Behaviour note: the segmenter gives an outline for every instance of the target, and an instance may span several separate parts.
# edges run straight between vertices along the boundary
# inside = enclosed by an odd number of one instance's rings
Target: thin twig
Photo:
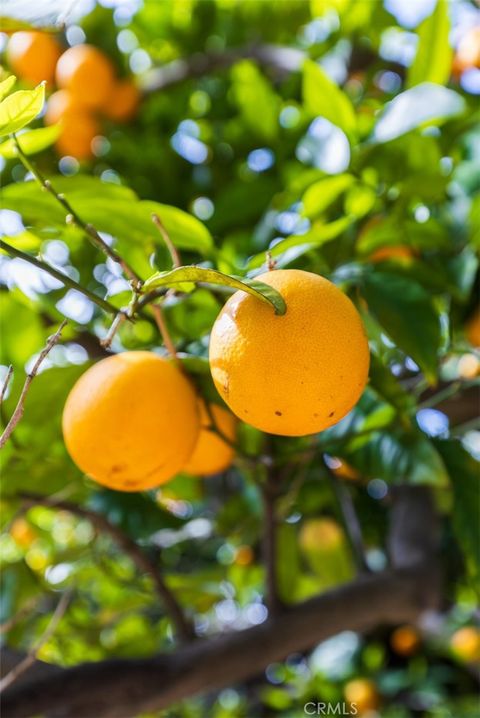
[[[13,367],[11,364],[8,368],[0,393],[0,404],[3,403],[11,378],[13,374]]]
[[[29,652],[26,657],[11,670],[0,682],[0,692],[2,692],[15,681],[27,670],[34,664],[37,659],[38,652],[54,633],[66,611],[71,598],[72,592],[67,590],[62,596],[57,606],[45,631]]]
[[[15,144],[18,156],[26,168],[42,186],[47,191],[60,203],[67,213],[66,218],[67,223],[75,225],[85,233],[92,243],[113,261],[119,264],[127,277],[131,280],[133,288],[140,288],[142,283],[141,279],[123,258],[104,241],[93,225],[84,221],[73,208],[70,203],[63,194],[57,192],[50,181],[44,177],[42,173],[33,165],[23,151],[15,134],[12,135]]]
[[[100,344],[103,348],[108,349],[110,348],[113,340],[120,325],[126,318],[125,312],[118,312],[111,325],[109,329],[107,334],[104,339],[100,340]]]
[[[7,252],[11,256],[21,259],[46,272],[58,280],[64,285],[77,291],[85,296],[100,307],[105,311],[111,313],[116,313],[118,310],[111,304],[97,295],[93,292],[82,286],[67,275],[61,272],[45,262],[21,251],[10,245],[2,240],[0,240],[0,248]]]
[[[360,523],[352,500],[349,492],[343,483],[338,481],[337,478],[328,465],[323,456],[323,461],[338,508],[338,513],[343,525],[344,530],[348,541],[359,573],[368,573],[370,570],[366,560],[363,540]]]
[[[171,257],[172,261],[172,265],[174,269],[181,266],[181,258],[166,229],[160,218],[156,213],[152,213],[152,221],[159,231],[162,237]]]
[[[4,446],[7,441],[24,414],[24,404],[30,385],[37,373],[40,366],[51,350],[59,340],[61,333],[67,322],[66,318],[61,324],[55,334],[49,337],[46,345],[37,358],[31,370],[25,380],[24,385],[15,409],[0,438],[0,450]]]
[[[104,516],[98,513],[67,501],[54,499],[30,493],[21,492],[18,497],[28,506],[42,505],[53,509],[58,508],[69,512],[75,515],[86,519],[101,532],[109,535],[113,540],[131,559],[138,568],[151,576],[157,593],[161,599],[176,629],[177,634],[182,641],[188,641],[194,637],[194,633],[174,595],[166,584],[160,570],[134,541],[119,528],[113,524]]]
[[[0,634],[4,634],[7,633],[28,615],[32,610],[38,604],[39,600],[36,596],[27,601],[25,605],[14,615],[9,619],[0,624]]]
[[[163,339],[165,346],[171,356],[175,359],[177,359],[177,355],[176,348],[170,335],[163,313],[161,306],[157,303],[158,304],[152,304],[151,308],[153,312],[157,326]]]

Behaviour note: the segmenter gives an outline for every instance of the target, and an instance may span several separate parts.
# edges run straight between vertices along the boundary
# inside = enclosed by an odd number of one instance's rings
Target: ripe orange
[[[90,107],[95,108],[100,108],[111,94],[114,83],[114,68],[109,58],[96,47],[86,45],[77,45],[68,49],[60,58],[57,64],[56,73],[57,85],[61,88],[69,90],[76,98],[80,102]]]
[[[480,629],[473,626],[465,626],[454,633],[451,639],[450,645],[453,652],[460,660],[467,662],[480,662]]]
[[[380,698],[375,683],[368,679],[360,678],[349,681],[344,687],[344,694],[346,702],[354,706],[359,714],[376,710],[380,702]]]
[[[59,155],[64,156],[70,156],[80,160],[89,160],[93,155],[92,145],[93,139],[100,133],[101,129],[98,121],[86,110],[72,114],[63,115],[61,133],[56,142],[55,146]]]
[[[124,491],[137,491],[152,488],[166,482],[182,469],[190,456],[198,436],[199,420],[196,394],[189,381],[175,365],[165,359],[147,351],[134,351],[111,356],[102,360],[87,370],[73,387],[66,401],[63,416],[63,430],[66,446],[74,462],[96,481],[111,488]]]
[[[459,76],[466,70],[472,68],[480,68],[480,26],[469,29],[463,36],[459,42],[453,63],[453,73]]]
[[[45,125],[52,125],[57,123],[66,116],[75,115],[79,113],[85,114],[86,108],[73,94],[66,90],[58,90],[49,97],[46,106],[44,121]]]
[[[28,522],[22,517],[18,517],[12,523],[9,532],[14,541],[21,547],[25,549],[29,547],[37,538],[37,534]]]
[[[139,90],[132,80],[127,79],[115,83],[108,99],[103,108],[103,114],[108,118],[116,122],[127,122],[135,117],[140,100],[140,94]]]
[[[467,338],[471,345],[476,347],[480,347],[480,308],[477,308],[466,324],[466,334]]]
[[[414,253],[410,247],[405,245],[388,245],[386,246],[380,247],[373,252],[369,257],[369,261],[375,263],[389,260],[398,261],[409,261],[414,257]]]
[[[199,402],[201,427],[197,442],[193,452],[183,470],[194,476],[205,476],[225,471],[231,464],[235,454],[234,449],[209,428],[211,424],[211,420],[203,400]],[[210,404],[210,409],[215,423],[220,431],[231,441],[235,441],[237,420],[230,412],[215,404]]]
[[[302,548],[306,551],[325,552],[341,546],[344,540],[344,535],[342,529],[334,519],[328,518],[321,518],[317,519],[310,519],[305,521],[300,531],[299,541]]]
[[[418,632],[414,627],[407,625],[401,626],[394,630],[390,638],[390,643],[395,653],[402,656],[409,656],[415,653],[420,644],[420,638]]]
[[[13,34],[9,40],[6,51],[7,62],[14,73],[27,83],[35,85],[45,80],[50,86],[54,80],[56,63],[61,54],[61,48],[54,36],[45,32],[35,31],[21,31]]]
[[[360,397],[368,379],[369,347],[361,320],[352,302],[331,282],[313,273],[293,269],[267,272],[257,279],[278,289],[286,302],[287,310],[284,316],[275,315],[271,307],[242,291],[237,292],[226,302],[212,329],[210,343],[210,364],[213,379],[219,392],[232,411],[242,419],[260,430],[277,435],[300,436],[318,432],[336,423],[352,409]]]

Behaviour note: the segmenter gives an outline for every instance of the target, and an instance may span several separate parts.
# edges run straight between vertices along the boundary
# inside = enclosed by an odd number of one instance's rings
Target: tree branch
[[[127,554],[138,568],[151,576],[156,591],[164,605],[176,629],[178,635],[182,641],[188,641],[194,638],[194,633],[174,595],[166,584],[159,569],[136,543],[118,527],[113,524],[103,515],[70,502],[23,492],[18,495],[24,506],[30,507],[40,505],[52,508],[62,509],[80,517],[86,518],[101,532],[109,535],[122,551]]]
[[[108,302],[97,295],[93,292],[82,286],[65,274],[39,259],[23,252],[10,245],[2,240],[0,240],[0,248],[13,257],[19,258],[31,264],[41,270],[46,272],[61,282],[65,286],[72,288],[85,296],[105,311],[116,314],[119,310]]]
[[[282,610],[283,605],[278,592],[277,557],[277,533],[278,519],[276,513],[276,500],[278,496],[278,481],[274,474],[274,466],[265,466],[266,476],[266,481],[261,487],[263,502],[263,519],[264,523],[263,544],[263,556],[266,578],[266,590],[267,604],[270,615],[276,615]]]
[[[3,698],[3,712],[9,718],[22,718],[43,713],[70,718],[93,716],[97,718],[118,718],[161,709],[187,697],[235,684],[263,671],[269,663],[284,659],[289,653],[308,650],[318,643],[343,630],[368,631],[379,625],[414,622],[424,610],[436,605],[436,595],[430,577],[430,566],[422,564],[416,570],[391,572],[366,576],[270,617],[265,623],[246,630],[229,633],[207,641],[198,641],[174,653],[141,660],[112,660],[82,665],[66,670],[52,669],[51,677],[24,682],[6,692]]]
[[[83,231],[93,244],[99,249],[108,257],[120,265],[125,274],[130,280],[134,288],[139,288],[142,283],[140,278],[124,259],[104,241],[93,225],[84,221],[73,208],[65,196],[57,192],[50,181],[44,177],[42,173],[33,165],[23,151],[15,134],[12,135],[15,144],[18,156],[26,168],[36,179],[43,188],[47,191],[60,203],[67,213],[67,222],[73,224]]]
[[[22,417],[24,412],[24,404],[30,385],[37,373],[40,366],[51,350],[59,340],[61,333],[68,320],[64,320],[56,332],[48,340],[46,345],[37,358],[30,372],[27,376],[15,409],[0,438],[0,450],[5,445]]]

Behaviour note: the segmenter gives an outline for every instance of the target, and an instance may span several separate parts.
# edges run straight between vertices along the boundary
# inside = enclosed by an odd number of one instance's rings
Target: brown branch
[[[46,345],[37,358],[31,370],[27,376],[15,409],[0,438],[0,450],[4,446],[22,417],[24,412],[24,405],[27,393],[32,382],[37,373],[40,366],[51,350],[59,340],[61,333],[68,320],[64,320],[57,331],[48,340]]]
[[[18,495],[24,505],[29,507],[40,505],[52,508],[62,509],[87,520],[101,532],[109,535],[122,551],[126,553],[138,568],[151,576],[155,589],[160,598],[176,629],[177,634],[182,641],[191,640],[194,636],[193,630],[187,621],[180,606],[175,597],[165,582],[159,569],[136,543],[119,528],[113,524],[103,515],[70,502],[23,492]]]
[[[4,400],[11,378],[13,374],[13,367],[11,364],[8,368],[0,393],[0,404],[2,404]]]
[[[38,653],[42,647],[50,638],[54,633],[68,606],[71,596],[71,592],[65,592],[62,596],[44,632],[37,641],[23,660],[19,662],[16,666],[1,679],[0,684],[0,694],[12,684],[35,663]]]
[[[164,317],[162,307],[158,304],[152,304],[151,308],[154,315],[157,326],[161,335],[166,348],[170,355],[175,359],[177,358],[177,353],[176,348],[171,337]]]
[[[125,274],[130,280],[134,288],[139,288],[142,283],[140,278],[124,259],[104,241],[93,225],[84,221],[73,208],[65,196],[55,190],[50,180],[46,179],[43,175],[30,161],[21,148],[16,136],[12,134],[18,156],[28,171],[34,176],[41,186],[55,198],[60,203],[67,213],[66,218],[67,223],[73,224],[83,231],[92,243],[108,257],[120,265]]]
[[[389,572],[361,577],[353,582],[302,603],[271,617],[264,623],[246,630],[232,632],[207,641],[198,641],[172,654],[159,656],[148,659],[107,661],[80,665],[67,670],[52,669],[51,677],[25,682],[7,692],[3,701],[4,716],[19,718],[46,713],[71,718],[90,716],[97,718],[124,718],[128,715],[157,711],[185,698],[225,687],[245,680],[263,671],[268,664],[284,659],[290,653],[309,650],[318,643],[344,630],[368,631],[378,626],[414,622],[424,610],[436,605],[436,594],[430,579],[429,563],[416,570]]]
[[[172,241],[169,234],[160,218],[156,213],[152,213],[152,221],[160,233],[169,253],[172,260],[172,267],[177,268],[181,266],[181,259],[178,251]]]
[[[266,477],[266,481],[261,487],[263,503],[263,520],[264,524],[263,531],[263,558],[265,569],[267,605],[269,610],[269,615],[276,615],[282,610],[283,604],[280,598],[278,590],[278,585],[277,564],[278,560],[277,549],[277,538],[278,518],[276,512],[276,503],[278,496],[278,478],[275,474],[275,468],[272,466],[265,466]]]

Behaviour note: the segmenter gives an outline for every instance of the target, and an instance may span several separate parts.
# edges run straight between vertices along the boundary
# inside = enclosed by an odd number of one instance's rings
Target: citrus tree
[[[3,205],[0,213],[2,490],[2,703],[5,716],[225,718],[306,715],[475,716],[480,634],[475,624],[479,584],[478,393],[480,370],[480,311],[478,307],[479,183],[478,169],[479,13],[467,0],[412,3],[321,0],[282,3],[227,0],[143,1],[66,9],[54,1],[30,10],[5,2],[0,114]]]

